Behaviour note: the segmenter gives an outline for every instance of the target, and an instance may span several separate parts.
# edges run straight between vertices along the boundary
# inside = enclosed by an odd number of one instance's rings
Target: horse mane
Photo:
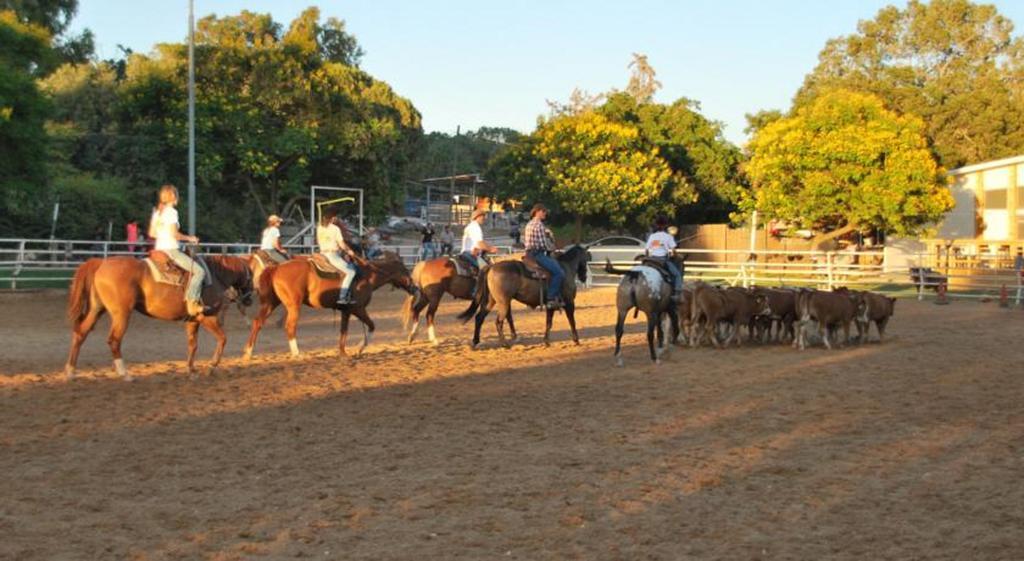
[[[558,257],[559,261],[567,262],[575,260],[580,252],[585,252],[586,248],[579,244],[573,244]]]

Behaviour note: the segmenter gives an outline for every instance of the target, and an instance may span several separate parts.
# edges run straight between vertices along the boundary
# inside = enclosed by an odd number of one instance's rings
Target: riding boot
[[[343,305],[348,305],[352,303],[351,294],[350,296],[351,289],[341,289],[336,303],[340,306]]]
[[[212,315],[212,308],[204,305],[199,301],[189,301],[185,303],[188,315],[193,317],[197,317],[201,315]]]
[[[558,295],[553,295],[549,297],[545,307],[551,310],[555,310],[563,308],[564,304],[561,297]]]

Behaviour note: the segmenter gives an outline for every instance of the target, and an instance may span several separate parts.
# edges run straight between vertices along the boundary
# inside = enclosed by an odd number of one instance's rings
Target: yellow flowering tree
[[[794,115],[776,120],[760,129],[747,146],[751,156],[745,170],[754,187],[741,206],[748,211],[755,209],[798,226],[830,233],[829,237],[873,227],[898,235],[914,235],[952,208],[954,201],[945,182],[943,170],[938,166],[927,144],[923,121],[916,116],[900,115],[886,109],[876,96],[832,89],[797,110]]]
[[[659,157],[657,148],[645,144],[634,126],[614,122],[592,110],[580,114],[559,116],[543,124],[538,132],[539,140],[534,150],[542,165],[544,178],[550,194],[564,210],[575,215],[578,239],[581,233],[583,216],[606,215],[615,224],[622,225],[629,216],[641,207],[655,202],[671,178],[672,172],[663,159]]]

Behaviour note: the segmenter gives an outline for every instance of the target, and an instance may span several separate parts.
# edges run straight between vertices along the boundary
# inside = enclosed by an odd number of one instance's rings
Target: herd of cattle
[[[765,288],[719,287],[699,282],[695,286],[684,289],[677,311],[680,325],[680,335],[686,343],[696,347],[708,340],[716,347],[741,344],[741,328],[746,328],[748,340],[762,343],[792,341],[792,346],[804,349],[812,338],[820,333],[820,340],[828,348],[850,343],[850,324],[857,326],[857,342],[866,341],[869,335],[870,324],[874,322],[881,342],[887,324],[894,311],[895,299],[877,293],[840,288],[830,291],[802,288]],[[843,331],[843,341],[837,340],[840,327]]]

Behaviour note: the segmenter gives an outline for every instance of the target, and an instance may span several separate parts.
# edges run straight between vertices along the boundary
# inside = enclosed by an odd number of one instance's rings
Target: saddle
[[[162,251],[156,250],[152,250],[144,260],[148,267],[156,282],[166,284],[182,287],[186,284],[190,276],[189,272],[179,266],[174,262]],[[204,286],[212,286],[212,276],[207,265],[204,260],[199,254],[193,258],[200,264],[204,271]]]
[[[448,257],[449,259],[456,269],[456,274],[459,276],[467,277],[475,279],[479,273],[479,268],[475,260],[460,254]]]
[[[531,256],[524,254],[521,260],[527,274],[527,278],[531,278],[546,283],[551,277],[550,272],[544,268]]]
[[[673,286],[673,278],[672,274],[668,269],[664,261],[662,260],[651,258],[643,258],[641,261],[641,265],[655,269],[660,273],[664,281],[671,286]]]
[[[331,280],[340,280],[342,276],[342,272],[332,265],[323,254],[315,253],[311,255],[309,261],[313,269],[320,278]]]

